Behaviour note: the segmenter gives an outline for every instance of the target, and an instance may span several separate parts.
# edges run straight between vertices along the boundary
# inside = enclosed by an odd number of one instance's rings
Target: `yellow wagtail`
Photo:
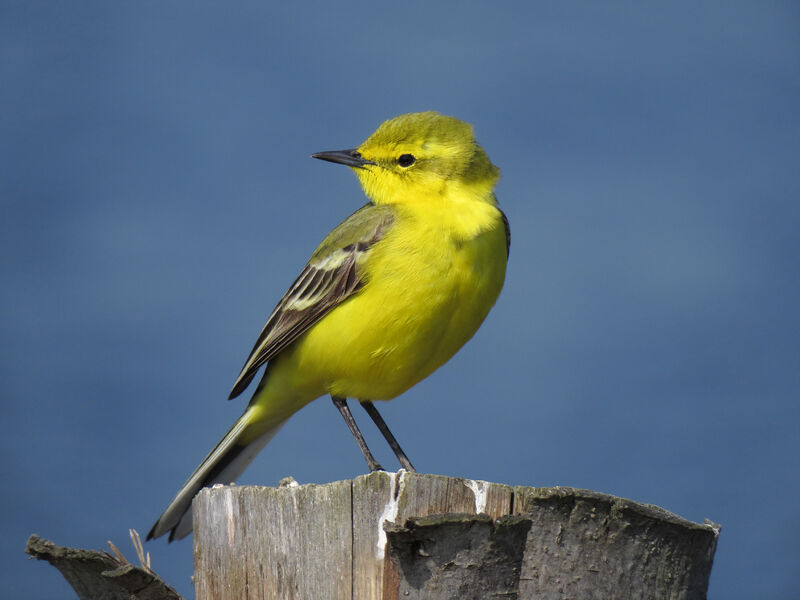
[[[266,369],[245,412],[189,478],[149,532],[148,539],[170,533],[169,540],[184,538],[192,531],[191,500],[203,486],[233,482],[290,417],[312,400],[328,393],[356,439],[371,471],[381,468],[368,449],[346,403],[347,397],[358,399],[384,435],[404,469],[414,470],[371,401],[395,398],[445,363],[472,337],[496,301],[504,282],[510,237],[508,223],[492,192],[500,173],[476,141],[470,124],[431,111],[401,115],[384,123],[357,149],[317,153],[312,157],[352,167],[370,201],[326,236],[268,319],[234,385],[230,398],[241,394],[264,364]]]

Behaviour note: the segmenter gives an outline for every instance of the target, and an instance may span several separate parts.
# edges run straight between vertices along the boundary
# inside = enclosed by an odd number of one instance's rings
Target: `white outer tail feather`
[[[247,415],[249,411],[244,413],[183,485],[150,532],[148,538],[157,538],[172,530],[170,540],[184,538],[192,532],[193,527],[191,505],[194,497],[200,489],[219,483],[227,484],[235,482],[255,457],[283,426],[286,420],[279,423],[248,444],[242,451],[211,480],[205,481],[209,473],[232,449],[248,424]]]

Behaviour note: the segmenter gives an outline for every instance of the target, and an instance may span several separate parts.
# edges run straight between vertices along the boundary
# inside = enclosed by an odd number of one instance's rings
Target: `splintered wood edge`
[[[515,486],[514,491],[514,513],[520,514],[531,511],[536,504],[553,500],[567,501],[571,499],[580,500],[588,500],[594,503],[608,505],[611,513],[621,514],[628,511],[645,518],[665,522],[685,529],[706,531],[718,537],[722,527],[718,524],[706,519],[704,523],[699,523],[689,520],[656,505],[644,503],[628,499],[586,489],[562,486],[546,487],[537,487]]]
[[[26,544],[25,552],[34,558],[46,561],[59,570],[81,599],[98,598],[128,598],[132,595],[153,600],[182,600],[181,596],[154,573],[129,563],[124,563],[105,552],[60,546],[33,533],[29,538]]]

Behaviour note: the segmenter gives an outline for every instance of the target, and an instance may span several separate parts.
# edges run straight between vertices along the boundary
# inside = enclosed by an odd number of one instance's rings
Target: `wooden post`
[[[198,600],[252,599],[267,600],[417,600],[509,598],[528,599],[594,598],[705,599],[719,526],[692,523],[658,508],[594,492],[569,488],[528,488],[401,471],[397,473],[378,472],[324,485],[287,485],[276,488],[248,486],[218,486],[200,491],[194,502],[195,589]]]
[[[33,533],[29,538],[26,545],[25,552],[34,558],[46,561],[59,570],[73,589],[79,600],[182,600],[180,596],[151,570],[146,562],[139,566],[132,565],[114,546],[115,555],[94,550],[79,549],[60,546]],[[137,534],[132,531],[132,537],[136,537],[135,544],[142,548]]]

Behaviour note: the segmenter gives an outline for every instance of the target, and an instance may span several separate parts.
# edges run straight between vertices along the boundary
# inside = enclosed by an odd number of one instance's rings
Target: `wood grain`
[[[201,491],[194,502],[196,595],[198,599],[286,599],[425,600],[483,598],[661,598],[691,600],[705,597],[719,527],[691,523],[658,508],[594,492],[569,488],[528,488],[402,471],[397,473],[377,472],[348,481],[276,488],[221,486]]]

